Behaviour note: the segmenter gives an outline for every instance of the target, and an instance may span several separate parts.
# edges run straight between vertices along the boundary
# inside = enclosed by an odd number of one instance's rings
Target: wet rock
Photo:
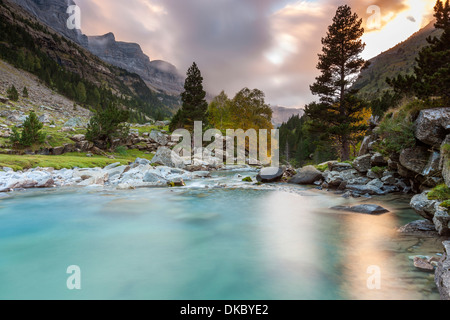
[[[390,211],[380,206],[371,204],[362,204],[364,205],[359,205],[351,207],[343,206],[337,206],[330,209],[341,211],[346,211],[365,214],[376,215],[384,214],[389,212]]]
[[[380,189],[384,186],[384,184],[381,180],[377,179],[375,179],[366,184],[369,186],[373,186]]]
[[[350,190],[355,191],[361,194],[378,195],[384,195],[387,193],[386,192],[374,186],[366,185],[347,185],[347,189]]]
[[[435,274],[435,282],[439,291],[442,300],[450,300],[450,256],[449,258],[450,250],[450,241],[445,241],[447,242],[443,242],[444,250],[444,254],[436,269]]]
[[[434,272],[434,266],[425,259],[419,257],[415,257],[414,260],[414,266],[419,270],[425,272]]]
[[[367,173],[371,168],[371,160],[372,156],[370,154],[366,154],[368,155],[361,156],[355,159],[355,160],[353,163],[353,167],[358,171],[361,173]]]
[[[301,169],[293,178],[289,180],[289,183],[293,184],[306,185],[311,185],[318,181],[324,180],[323,179],[323,174],[313,166],[306,166]]]
[[[192,172],[192,175],[196,178],[207,178],[211,177],[211,172],[207,171],[194,171],[196,172]]]
[[[428,195],[427,197],[428,192],[424,192],[420,194],[413,197],[410,203],[410,206],[421,216],[428,220],[432,221],[436,210],[436,203],[439,203],[435,200],[428,200]]]
[[[280,181],[283,176],[284,172],[284,168],[271,167],[267,167],[269,168],[263,168],[259,173],[256,178],[258,182],[267,183],[273,182]]]
[[[450,108],[440,108],[438,109],[434,109],[422,110],[416,122],[415,133],[416,138],[424,143],[439,149],[447,133],[448,128],[447,128],[450,123]]]
[[[399,228],[398,232],[408,234],[421,234],[433,236],[436,236],[437,234],[434,223],[428,220],[419,220],[412,222],[400,228]]]

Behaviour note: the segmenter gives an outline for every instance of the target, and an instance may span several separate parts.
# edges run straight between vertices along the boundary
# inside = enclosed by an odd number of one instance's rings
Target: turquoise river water
[[[278,299],[439,299],[432,275],[415,270],[409,257],[413,255],[434,255],[442,250],[437,239],[399,235],[395,229],[419,217],[408,207],[409,196],[388,196],[366,200],[346,200],[333,194],[302,187],[282,185],[255,187],[242,183],[236,173],[221,173],[210,179],[190,182],[186,188],[160,189],[144,189],[125,191],[98,189],[50,189],[18,192],[0,200],[0,299]],[[363,202],[382,204],[393,212],[379,217],[330,211],[331,206]],[[68,290],[66,283],[68,266],[79,266],[81,273],[81,290]],[[379,289],[367,286],[373,265],[380,271]]]

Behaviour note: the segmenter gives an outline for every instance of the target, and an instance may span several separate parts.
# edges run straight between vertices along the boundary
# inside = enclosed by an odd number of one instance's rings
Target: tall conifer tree
[[[193,129],[195,121],[201,121],[206,123],[207,119],[207,114],[208,104],[205,98],[206,97],[206,93],[203,88],[203,78],[197,64],[194,62],[187,72],[187,76],[184,87],[185,91],[181,95],[182,103],[182,107],[173,118],[170,126],[172,130],[179,128],[185,128],[189,130]]]
[[[306,115],[313,120],[313,129],[323,133],[323,138],[336,142],[340,145],[342,160],[348,160],[350,156],[350,144],[353,134],[364,131],[366,126],[360,124],[362,119],[361,114],[366,106],[363,102],[355,97],[356,91],[350,89],[356,76],[367,64],[360,56],[366,46],[360,38],[364,33],[362,26],[362,19],[359,19],[356,13],[352,13],[350,6],[344,5],[338,8],[332,24],[328,28],[327,36],[321,40],[323,47],[317,67],[322,73],[311,87],[312,94],[320,96],[320,103],[313,103],[306,107]]]

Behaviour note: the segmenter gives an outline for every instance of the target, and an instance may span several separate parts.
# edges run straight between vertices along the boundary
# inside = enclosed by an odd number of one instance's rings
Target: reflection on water
[[[219,183],[231,184],[241,180],[230,174],[211,180],[194,181],[188,188],[174,189],[146,189],[130,191],[45,190],[22,193],[0,201],[0,298],[77,299],[439,299],[431,275],[415,271],[408,257],[412,255],[432,255],[442,250],[438,240],[398,235],[394,229],[417,218],[408,207],[406,197],[384,197],[380,203],[394,212],[381,216],[351,214],[329,211],[329,207],[354,201],[299,187],[285,186],[255,190],[251,188],[204,188]],[[66,289],[66,268],[71,265],[79,265],[82,272],[82,290],[77,292]],[[371,290],[366,286],[369,275],[366,270],[371,266],[379,266],[381,271],[381,290]]]

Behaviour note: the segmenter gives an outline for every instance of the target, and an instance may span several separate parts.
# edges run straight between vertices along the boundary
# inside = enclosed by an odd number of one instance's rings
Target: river
[[[410,196],[392,195],[370,199],[344,199],[334,194],[305,187],[286,185],[251,186],[234,172],[215,174],[212,179],[191,181],[185,188],[159,189],[143,189],[123,191],[90,188],[32,190],[17,192],[0,201],[0,299],[265,299],[269,300],[338,299],[440,299],[431,274],[419,272],[413,266],[410,257],[414,255],[434,255],[442,250],[439,240],[397,234],[396,228],[419,218],[408,205]],[[355,204],[362,202],[379,204],[389,209],[392,213],[376,216],[331,211],[331,206]],[[66,285],[68,266],[77,265],[81,271],[81,290],[69,290]],[[379,271],[379,287],[373,288],[373,270]],[[254,177],[255,173],[240,173]]]

